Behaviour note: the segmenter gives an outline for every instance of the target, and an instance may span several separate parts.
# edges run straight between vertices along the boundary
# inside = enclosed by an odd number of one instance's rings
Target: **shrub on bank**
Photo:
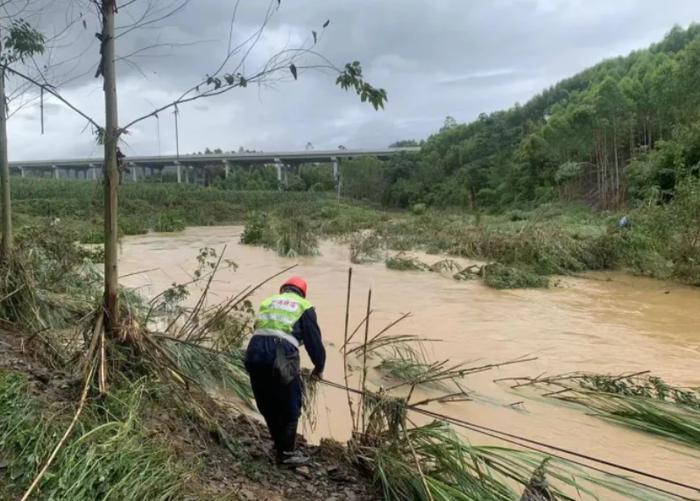
[[[307,218],[296,216],[284,216],[255,212],[250,214],[244,228],[241,238],[241,243],[249,245],[257,245],[273,249],[281,256],[309,256],[318,254],[318,234]]]
[[[180,219],[174,215],[170,213],[159,213],[156,222],[153,228],[154,231],[159,232],[174,232],[181,231],[185,229],[185,223]]]
[[[267,221],[268,217],[267,214],[258,212],[252,212],[248,217],[241,236],[240,243],[248,245],[265,245],[270,243],[265,240],[265,235],[269,229]]]
[[[384,250],[384,243],[382,238],[374,231],[370,231],[358,232],[352,235],[349,240],[350,252],[350,262],[357,264],[379,261]]]
[[[484,283],[490,287],[497,289],[539,288],[545,288],[549,287],[549,277],[541,275],[531,271],[508,266],[499,263],[495,263],[484,266],[482,272],[482,276]]]
[[[426,271],[430,269],[426,264],[417,259],[405,256],[406,255],[399,254],[399,255],[387,258],[385,262],[386,268],[399,271]]]

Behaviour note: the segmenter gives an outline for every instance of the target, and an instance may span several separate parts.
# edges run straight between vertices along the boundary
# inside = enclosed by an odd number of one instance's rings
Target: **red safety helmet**
[[[286,286],[291,286],[297,288],[301,292],[303,297],[306,297],[307,293],[308,286],[306,281],[300,277],[296,276],[292,276],[286,280],[283,284],[281,288],[282,290]]]

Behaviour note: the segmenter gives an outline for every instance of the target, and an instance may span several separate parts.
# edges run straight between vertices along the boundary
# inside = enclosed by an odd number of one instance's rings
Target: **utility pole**
[[[160,117],[156,116],[156,124],[157,136],[158,152],[158,156],[161,156],[161,144],[160,123],[159,118]]]
[[[179,134],[178,121],[179,111],[177,105],[175,105],[173,115],[174,113],[175,123],[175,130],[176,152],[176,157],[178,161],[179,159]]]
[[[104,205],[105,265],[104,273],[105,285],[105,326],[108,333],[115,335],[119,325],[118,276],[118,200],[119,178],[117,155],[117,148],[119,136],[118,115],[118,106],[116,84],[115,61],[115,26],[116,0],[102,0],[102,70],[104,83],[106,124],[104,134]]]

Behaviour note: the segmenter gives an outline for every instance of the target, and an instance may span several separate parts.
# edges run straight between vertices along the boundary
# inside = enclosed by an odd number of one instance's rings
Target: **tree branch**
[[[11,68],[9,66],[0,64],[0,68],[2,68],[6,71],[27,81],[49,93],[64,104],[73,111],[82,117],[98,130],[102,130],[104,128],[97,123],[93,119],[71,103],[57,92],[54,89],[51,85],[43,84],[23,73]]]

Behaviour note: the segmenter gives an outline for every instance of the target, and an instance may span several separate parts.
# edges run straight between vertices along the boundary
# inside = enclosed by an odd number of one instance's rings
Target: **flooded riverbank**
[[[478,365],[509,360],[527,355],[538,360],[466,377],[464,382],[474,401],[434,406],[436,411],[621,463],[680,480],[699,482],[698,460],[687,455],[689,451],[661,439],[608,424],[577,409],[547,401],[525,392],[515,392],[506,384],[492,382],[498,378],[583,371],[618,374],[623,372],[649,370],[675,384],[685,386],[700,386],[700,331],[696,314],[700,306],[700,289],[613,273],[597,273],[587,278],[561,278],[558,286],[547,290],[500,291],[487,288],[478,281],[458,282],[433,273],[387,270],[383,263],[355,266],[350,321],[354,326],[365,314],[367,289],[373,288],[372,333],[407,311],[413,316],[399,325],[396,332],[442,340],[425,346],[429,358]],[[310,285],[309,298],[316,306],[328,350],[327,379],[342,382],[342,345],[348,258],[347,247],[331,242],[323,243],[319,257],[283,258],[266,249],[238,245],[240,227],[191,228],[179,234],[151,234],[123,239],[121,251],[121,275],[150,270],[124,279],[123,283],[151,296],[177,282],[186,282],[196,265],[197,250],[206,246],[220,250],[227,245],[225,256],[238,264],[238,270],[221,272],[212,287],[212,301],[233,294],[296,262],[300,267],[294,272],[305,277]],[[318,425],[311,438],[330,436],[343,440],[347,438],[351,429],[345,394],[332,388],[322,388],[319,396]],[[252,300],[257,301],[275,292],[279,284],[272,281],[258,291]],[[469,436],[477,443],[492,442],[479,436]]]

